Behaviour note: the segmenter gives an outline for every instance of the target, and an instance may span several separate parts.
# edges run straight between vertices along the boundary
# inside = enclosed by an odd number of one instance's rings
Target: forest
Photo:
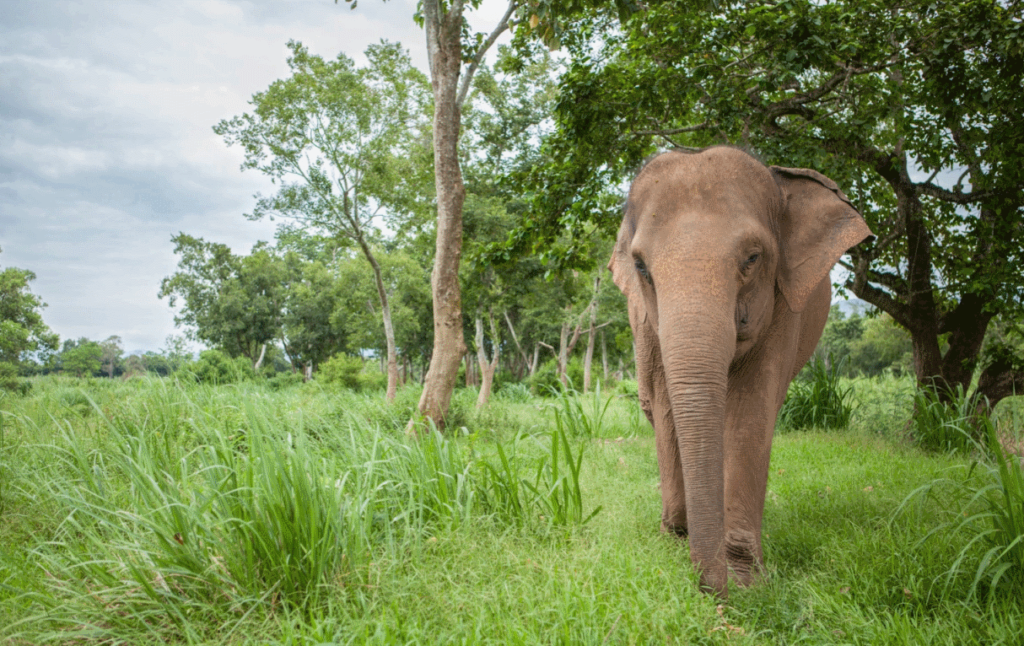
[[[479,2],[424,0],[416,17],[428,41],[429,70],[418,69],[401,43],[386,41],[327,59],[290,40],[287,76],[252,94],[248,110],[210,125],[222,144],[243,154],[242,172],[270,178],[275,192],[256,195],[243,220],[275,222],[276,236],[243,252],[183,230],[171,238],[177,269],[153,288],[173,312],[177,330],[159,350],[127,354],[121,337],[62,339],[49,328],[31,269],[0,266],[0,545],[0,641],[7,643],[325,644],[330,643],[1017,643],[1024,626],[1024,274],[1024,6],[1014,1],[759,0],[747,3],[514,0],[493,32],[473,33],[464,17]],[[815,169],[834,181],[874,235],[842,256],[831,273],[832,306],[813,357],[792,382],[773,431],[765,508],[763,571],[754,587],[732,586],[727,602],[708,594],[675,534],[659,530],[658,461],[626,299],[608,268],[629,185],[652,155],[668,150],[696,151],[718,143],[741,148],[766,165]],[[361,11],[349,0],[338,11]]]

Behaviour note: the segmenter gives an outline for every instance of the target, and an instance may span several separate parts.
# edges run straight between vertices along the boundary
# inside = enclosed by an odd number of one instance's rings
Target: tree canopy
[[[1015,318],[1024,312],[1024,275],[1020,273],[1024,219],[1024,34],[1021,3],[978,0],[951,2],[858,0],[818,3],[807,0],[761,0],[712,8],[691,1],[669,0],[648,4],[617,24],[608,13],[578,18],[567,45],[571,58],[556,113],[557,131],[546,143],[546,161],[523,176],[532,191],[536,218],[509,240],[509,247],[546,246],[567,233],[578,235],[594,222],[610,234],[618,221],[617,202],[608,190],[623,184],[646,156],[665,146],[697,148],[718,142],[744,146],[774,165],[813,167],[838,181],[879,237],[874,244],[860,245],[843,265],[851,272],[845,287],[888,314],[912,335],[915,370],[921,382],[969,385],[989,322],[997,313]],[[990,362],[981,388],[993,401],[1024,384],[1011,362]],[[564,262],[584,262],[574,248],[566,248]]]
[[[0,271],[0,388],[16,388],[19,384],[17,377],[23,362],[29,353],[57,349],[58,337],[44,322],[40,312],[46,305],[40,298],[29,290],[29,283],[36,278],[32,271],[10,267]]]

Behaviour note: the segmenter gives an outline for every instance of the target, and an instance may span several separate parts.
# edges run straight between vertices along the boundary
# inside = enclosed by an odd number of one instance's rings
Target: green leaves
[[[35,274],[30,271],[11,267],[0,271],[0,367],[0,389],[21,389],[21,383],[16,378],[19,367],[27,354],[40,350],[49,351],[57,349],[58,338],[43,321],[40,311],[46,305],[40,298],[29,291],[28,283],[35,279]]]

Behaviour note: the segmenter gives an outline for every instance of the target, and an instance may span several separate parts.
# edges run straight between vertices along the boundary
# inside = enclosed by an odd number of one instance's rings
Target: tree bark
[[[436,252],[431,278],[434,324],[434,346],[418,408],[422,416],[431,419],[439,430],[443,428],[457,376],[458,367],[466,348],[462,325],[461,295],[458,272],[462,248],[462,213],[465,191],[458,156],[458,142],[461,125],[461,102],[465,97],[474,73],[487,50],[507,27],[515,4],[511,1],[505,15],[491,34],[474,54],[460,88],[460,72],[463,59],[462,38],[464,0],[452,0],[446,9],[440,0],[422,0],[422,8],[434,102],[433,134],[437,212]],[[415,430],[414,423],[410,422],[409,431]]]
[[[481,378],[477,404],[477,408],[482,408],[488,403],[492,388],[494,375],[498,364],[500,353],[500,340],[493,316],[488,312],[492,346],[492,358],[488,360],[486,353],[483,322],[482,317],[478,314],[475,320],[477,357]]]
[[[601,274],[598,273],[594,281],[594,288],[593,299],[590,305],[590,314],[589,337],[584,362],[584,375],[583,392],[589,392],[591,385],[591,372],[594,348],[595,344],[595,329],[598,307],[598,293],[601,281]]]
[[[601,334],[601,350],[602,356],[603,378],[606,383],[608,379],[608,363],[607,358],[606,339],[604,331],[602,329]]]
[[[253,367],[254,372],[259,371],[262,365],[262,363],[265,357],[266,347],[267,343],[263,343],[261,349],[259,356]]]
[[[433,134],[437,204],[437,224],[434,267],[431,275],[434,327],[434,346],[418,408],[421,414],[431,420],[439,430],[443,428],[461,360],[466,351],[462,325],[461,294],[458,276],[462,247],[462,210],[465,194],[462,174],[458,158],[458,143],[461,121],[460,106],[458,102],[459,78],[462,61],[461,37],[463,0],[454,0],[446,12],[438,0],[425,0],[422,5],[434,102]]]

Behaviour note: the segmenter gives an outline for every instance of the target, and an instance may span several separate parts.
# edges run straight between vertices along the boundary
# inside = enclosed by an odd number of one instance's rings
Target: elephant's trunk
[[[670,307],[662,311],[659,333],[682,468],[691,561],[699,568],[702,587],[725,597],[727,593],[727,563],[724,542],[725,529],[724,482],[724,444],[728,371],[736,345],[735,326],[731,310],[727,315],[723,306],[711,306],[719,312],[709,312],[706,302],[703,307]]]

